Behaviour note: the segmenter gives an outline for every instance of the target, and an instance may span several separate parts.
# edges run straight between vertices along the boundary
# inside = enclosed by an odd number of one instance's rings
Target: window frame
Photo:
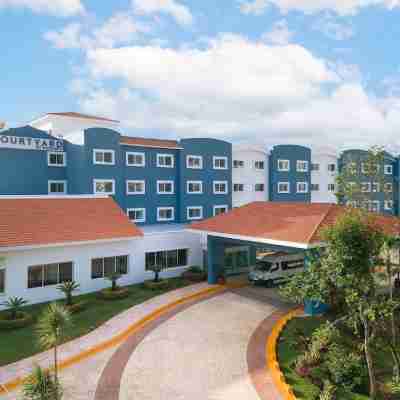
[[[145,223],[146,221],[146,208],[127,208],[127,215],[129,220],[136,223]],[[131,212],[135,212],[137,211],[142,211],[143,213],[143,218],[141,219],[132,219],[129,217],[129,213]]]
[[[60,281],[60,265],[63,264],[71,264],[71,281],[73,281],[75,276],[75,265],[74,261],[65,261],[63,262],[58,262],[43,264],[29,265],[27,268],[27,287],[26,285],[27,290],[32,289],[42,289],[46,287],[54,287],[62,283],[68,281]],[[29,273],[31,268],[35,268],[36,267],[41,267],[41,282],[42,280],[41,286],[39,286],[29,287]],[[48,267],[53,265],[57,265],[57,283],[47,284],[45,284],[45,267]]]
[[[174,180],[157,180],[156,184],[157,186],[157,194],[160,195],[171,195],[175,194],[175,184]],[[162,192],[158,189],[160,189],[159,185],[162,184],[171,184],[171,187],[172,191],[170,192]]]
[[[60,195],[65,195],[68,193],[67,188],[67,180],[48,180],[48,195],[55,195],[53,196]],[[64,186],[64,191],[62,192],[51,192],[51,185],[54,184],[63,184]]]
[[[227,195],[229,190],[228,187],[228,181],[213,181],[213,194],[216,195]],[[216,191],[216,185],[220,185],[223,184],[225,185],[225,190],[224,192]]]
[[[91,280],[102,279],[106,279],[105,270],[105,259],[114,258],[114,273],[118,272],[117,271],[117,258],[122,257],[126,257],[127,259],[127,272],[125,273],[121,273],[122,277],[129,275],[130,270],[129,265],[130,267],[130,255],[128,254],[121,254],[123,255],[94,257],[90,259],[90,274]],[[94,260],[98,260],[101,259],[102,261],[102,276],[94,277],[93,276],[93,262]]]
[[[190,154],[186,155],[186,168],[189,169],[196,169],[200,170],[203,169],[203,156],[199,155],[195,155]],[[189,163],[190,159],[200,160],[199,166],[190,166]]]
[[[186,268],[190,265],[189,259],[190,255],[190,248],[176,248],[174,249],[170,249],[151,251],[145,251],[145,272],[152,272],[151,267],[157,264],[157,259],[158,255],[162,253],[162,257],[165,261],[165,268],[163,265],[162,271]],[[176,252],[176,265],[170,267],[168,264],[168,252]],[[186,264],[182,265],[179,265],[179,252],[185,251],[185,258]],[[154,260],[149,266],[147,262],[150,257]]]
[[[126,154],[126,166],[131,167],[145,167],[146,165],[146,154],[143,152],[135,152],[127,151]],[[134,164],[129,163],[129,156],[142,156],[142,162],[141,164],[133,163]]]
[[[372,182],[371,185],[371,193],[379,193],[381,188],[379,187],[381,186],[379,182]],[[375,188],[377,190],[374,190],[374,186]]]
[[[94,194],[99,195],[115,195],[115,179],[93,179],[93,190]],[[101,182],[108,183],[112,183],[113,188],[112,192],[97,192],[96,189],[96,184],[99,183],[103,183]]]
[[[309,162],[306,160],[296,160],[296,172],[305,173],[309,172]],[[304,167],[305,165],[305,168],[299,168],[299,164],[301,163]]]
[[[3,290],[2,290],[0,285],[0,297],[5,296],[6,294],[7,280],[7,267],[4,265],[0,265],[0,273],[3,273],[4,275],[3,283],[4,282],[3,286]]]
[[[156,156],[157,162],[157,167],[160,168],[170,168],[170,169],[175,167],[175,156],[174,154],[166,153],[157,153],[157,158]],[[160,159],[166,157],[171,158],[172,162],[171,161],[171,165],[161,165],[160,163]]]
[[[146,181],[144,180],[126,180],[126,195],[130,196],[131,195],[145,195],[146,193]],[[129,189],[129,184],[142,184],[143,186],[143,190],[139,192],[130,192]]]
[[[226,156],[213,156],[213,169],[216,170],[228,170],[228,157]],[[224,162],[225,166],[223,167],[216,166],[216,161],[218,161],[219,160],[224,160]]]
[[[245,161],[243,160],[233,160],[232,164],[233,168],[237,169],[244,168],[245,166]],[[235,163],[238,163],[237,167],[236,165],[235,167]]]
[[[166,206],[168,207],[157,207],[157,221],[160,222],[165,222],[174,221],[175,219],[175,207],[170,207]],[[170,210],[172,211],[171,216],[171,218],[160,218],[160,211],[162,211],[163,210]]]
[[[391,182],[385,182],[384,185],[384,192],[387,193],[393,193],[393,183]],[[390,190],[387,189],[388,185],[390,185]]]
[[[186,208],[186,212],[187,220],[199,220],[203,219],[203,206],[189,206]],[[191,210],[200,210],[200,216],[196,217],[190,217],[189,214]]]
[[[265,161],[261,160],[255,160],[253,166],[254,164],[254,169],[258,171],[264,171],[265,169]],[[257,167],[260,163],[262,164],[262,168]]]
[[[327,188],[328,192],[334,193],[336,190],[336,185],[333,183],[328,183],[328,187]],[[331,191],[330,187],[331,185],[333,189]]]
[[[393,175],[393,165],[389,164],[384,164],[384,174],[387,175]],[[388,172],[388,169],[390,169],[390,172]]]
[[[315,192],[320,191],[320,186],[319,184],[311,183],[311,185],[310,190]]]
[[[115,164],[115,150],[109,149],[101,149],[95,148],[97,149],[93,149],[93,164],[95,165],[99,165],[114,166]],[[99,153],[103,154],[103,160],[104,158],[104,153],[111,153],[112,155],[112,161],[110,162],[106,162],[104,161],[100,162],[96,160],[96,155]]]
[[[277,162],[277,171],[280,172],[289,172],[290,170],[290,160],[286,159],[278,159]],[[287,168],[280,168],[280,163],[287,163]]]
[[[244,188],[244,184],[242,183],[234,183],[233,186],[233,192],[236,193],[240,193],[245,191]],[[240,186],[242,190],[235,190],[235,186]]]
[[[279,181],[281,182],[277,182],[277,193],[280,194],[290,194],[290,182],[288,181]],[[287,189],[286,191],[282,191],[280,188],[280,185],[287,185]]]
[[[310,169],[312,173],[314,171],[316,172],[320,171],[320,163],[311,163]]]
[[[371,191],[372,187],[371,182],[362,182],[360,185],[360,191],[363,193],[371,193]],[[366,185],[366,190],[364,190],[364,185]]]
[[[393,209],[393,202],[394,204],[393,200],[384,200],[384,210],[388,211],[392,211]],[[388,202],[389,203],[391,204],[389,208],[388,206]]]
[[[203,194],[203,181],[195,180],[191,180],[186,182],[186,193],[189,194]],[[189,191],[189,188],[190,184],[199,184],[200,186],[200,191],[197,192]]]
[[[263,183],[258,183],[254,184],[254,191],[258,193],[266,192],[265,191],[265,184]],[[257,190],[257,186],[258,188],[261,184],[262,186],[262,190]]]
[[[61,167],[66,167],[67,163],[66,160],[66,156],[67,158],[66,152],[48,151],[47,154],[47,165],[50,167],[58,167],[63,168]],[[63,163],[61,164],[51,164],[50,161],[51,155],[62,155],[63,157]]]
[[[337,165],[334,163],[328,163],[327,170],[328,168],[328,172],[333,173],[335,173],[337,168]],[[331,166],[333,166],[333,169],[331,169]]]
[[[305,194],[309,193],[309,187],[308,182],[302,181],[300,182],[296,182],[296,193],[301,194]],[[305,185],[305,189],[304,190],[300,190],[299,187],[301,185]]]
[[[214,205],[213,208],[213,216],[215,216],[226,213],[229,211],[229,206],[227,205]],[[218,209],[222,209],[222,208],[226,211],[222,212],[224,213],[216,214],[216,210]]]

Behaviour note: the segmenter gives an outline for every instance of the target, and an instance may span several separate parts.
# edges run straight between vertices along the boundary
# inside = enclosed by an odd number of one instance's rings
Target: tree
[[[118,287],[117,282],[121,277],[121,274],[117,273],[118,272],[114,272],[105,276],[111,283],[111,291],[113,291],[117,290]]]
[[[18,312],[20,312],[21,308],[29,302],[21,297],[10,297],[9,299],[1,303],[3,305],[9,308],[10,314],[10,318],[13,320],[17,319],[18,315]]]
[[[40,345],[45,349],[49,349],[53,348],[54,356],[54,376],[56,384],[58,385],[58,368],[57,353],[58,347],[63,341],[65,337],[67,328],[68,328],[71,322],[70,313],[62,306],[56,303],[51,303],[39,318],[37,328],[37,332]]]
[[[23,395],[24,399],[29,400],[52,400],[60,398],[61,388],[57,384],[53,378],[48,370],[43,370],[39,365],[35,365],[32,373],[25,382],[23,386]]]
[[[70,307],[73,303],[72,297],[72,293],[80,287],[80,286],[77,282],[73,281],[67,281],[57,286],[57,289],[64,293],[66,297],[66,305]]]

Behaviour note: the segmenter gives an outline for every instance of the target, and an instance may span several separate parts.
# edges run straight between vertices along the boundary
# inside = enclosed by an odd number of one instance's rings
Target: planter
[[[101,299],[108,300],[116,300],[125,298],[129,296],[129,290],[125,288],[117,288],[117,289],[113,291],[109,288],[105,289],[104,289],[99,292],[99,296]]]
[[[143,287],[150,290],[157,290],[164,289],[168,288],[169,284],[168,280],[159,280],[158,282],[152,281],[146,281],[143,283]]]
[[[198,272],[186,271],[182,273],[182,278],[186,279],[193,282],[200,282],[206,280],[207,276],[204,272]]]
[[[33,322],[32,316],[25,312],[20,311],[18,312],[17,313],[17,319],[12,320],[11,318],[10,320],[10,314],[6,312],[2,315],[0,315],[0,330],[10,330],[22,328],[29,325]]]
[[[226,283],[226,278],[224,276],[220,276],[219,278],[218,276],[217,283],[221,285],[227,284]]]
[[[85,301],[80,301],[82,302],[74,303],[71,305],[65,305],[65,308],[72,314],[78,313],[79,312],[85,309],[87,305],[87,302]]]

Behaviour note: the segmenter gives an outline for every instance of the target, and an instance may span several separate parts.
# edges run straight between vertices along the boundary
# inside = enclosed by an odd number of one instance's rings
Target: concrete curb
[[[147,315],[145,317],[131,325],[126,329],[120,333],[109,339],[85,350],[78,354],[62,361],[58,364],[59,370],[69,367],[121,343],[131,335],[143,328],[144,326],[158,318],[175,307],[186,302],[206,296],[212,293],[222,292],[231,286],[217,285],[215,287],[207,288],[183,297],[179,299],[160,307]],[[14,390],[22,384],[26,380],[28,376],[24,376],[15,378],[1,385],[0,386],[0,394],[6,394]]]
[[[277,358],[277,343],[280,335],[283,329],[288,322],[295,317],[303,313],[303,308],[298,308],[288,313],[278,320],[278,321],[273,328],[267,340],[266,347],[266,353],[267,367],[274,383],[282,395],[284,400],[297,400],[297,399],[293,392],[291,387],[287,384],[284,376],[280,368]]]

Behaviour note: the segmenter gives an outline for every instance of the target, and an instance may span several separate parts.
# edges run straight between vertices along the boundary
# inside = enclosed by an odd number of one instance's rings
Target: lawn
[[[133,306],[141,303],[153,297],[175,289],[190,285],[192,282],[179,278],[169,279],[168,288],[153,290],[144,288],[142,284],[128,286],[129,292],[129,297],[118,300],[108,301],[98,298],[96,293],[92,293],[74,297],[74,302],[83,301],[87,302],[86,308],[80,312],[72,315],[73,323],[67,334],[68,340],[84,335],[93,330],[117,314]],[[37,337],[35,331],[35,322],[31,325],[24,328],[13,330],[0,330],[0,366],[5,365],[30,356],[42,351],[37,342]],[[31,314],[35,321],[47,304],[43,303],[37,305],[27,306],[22,309]]]

